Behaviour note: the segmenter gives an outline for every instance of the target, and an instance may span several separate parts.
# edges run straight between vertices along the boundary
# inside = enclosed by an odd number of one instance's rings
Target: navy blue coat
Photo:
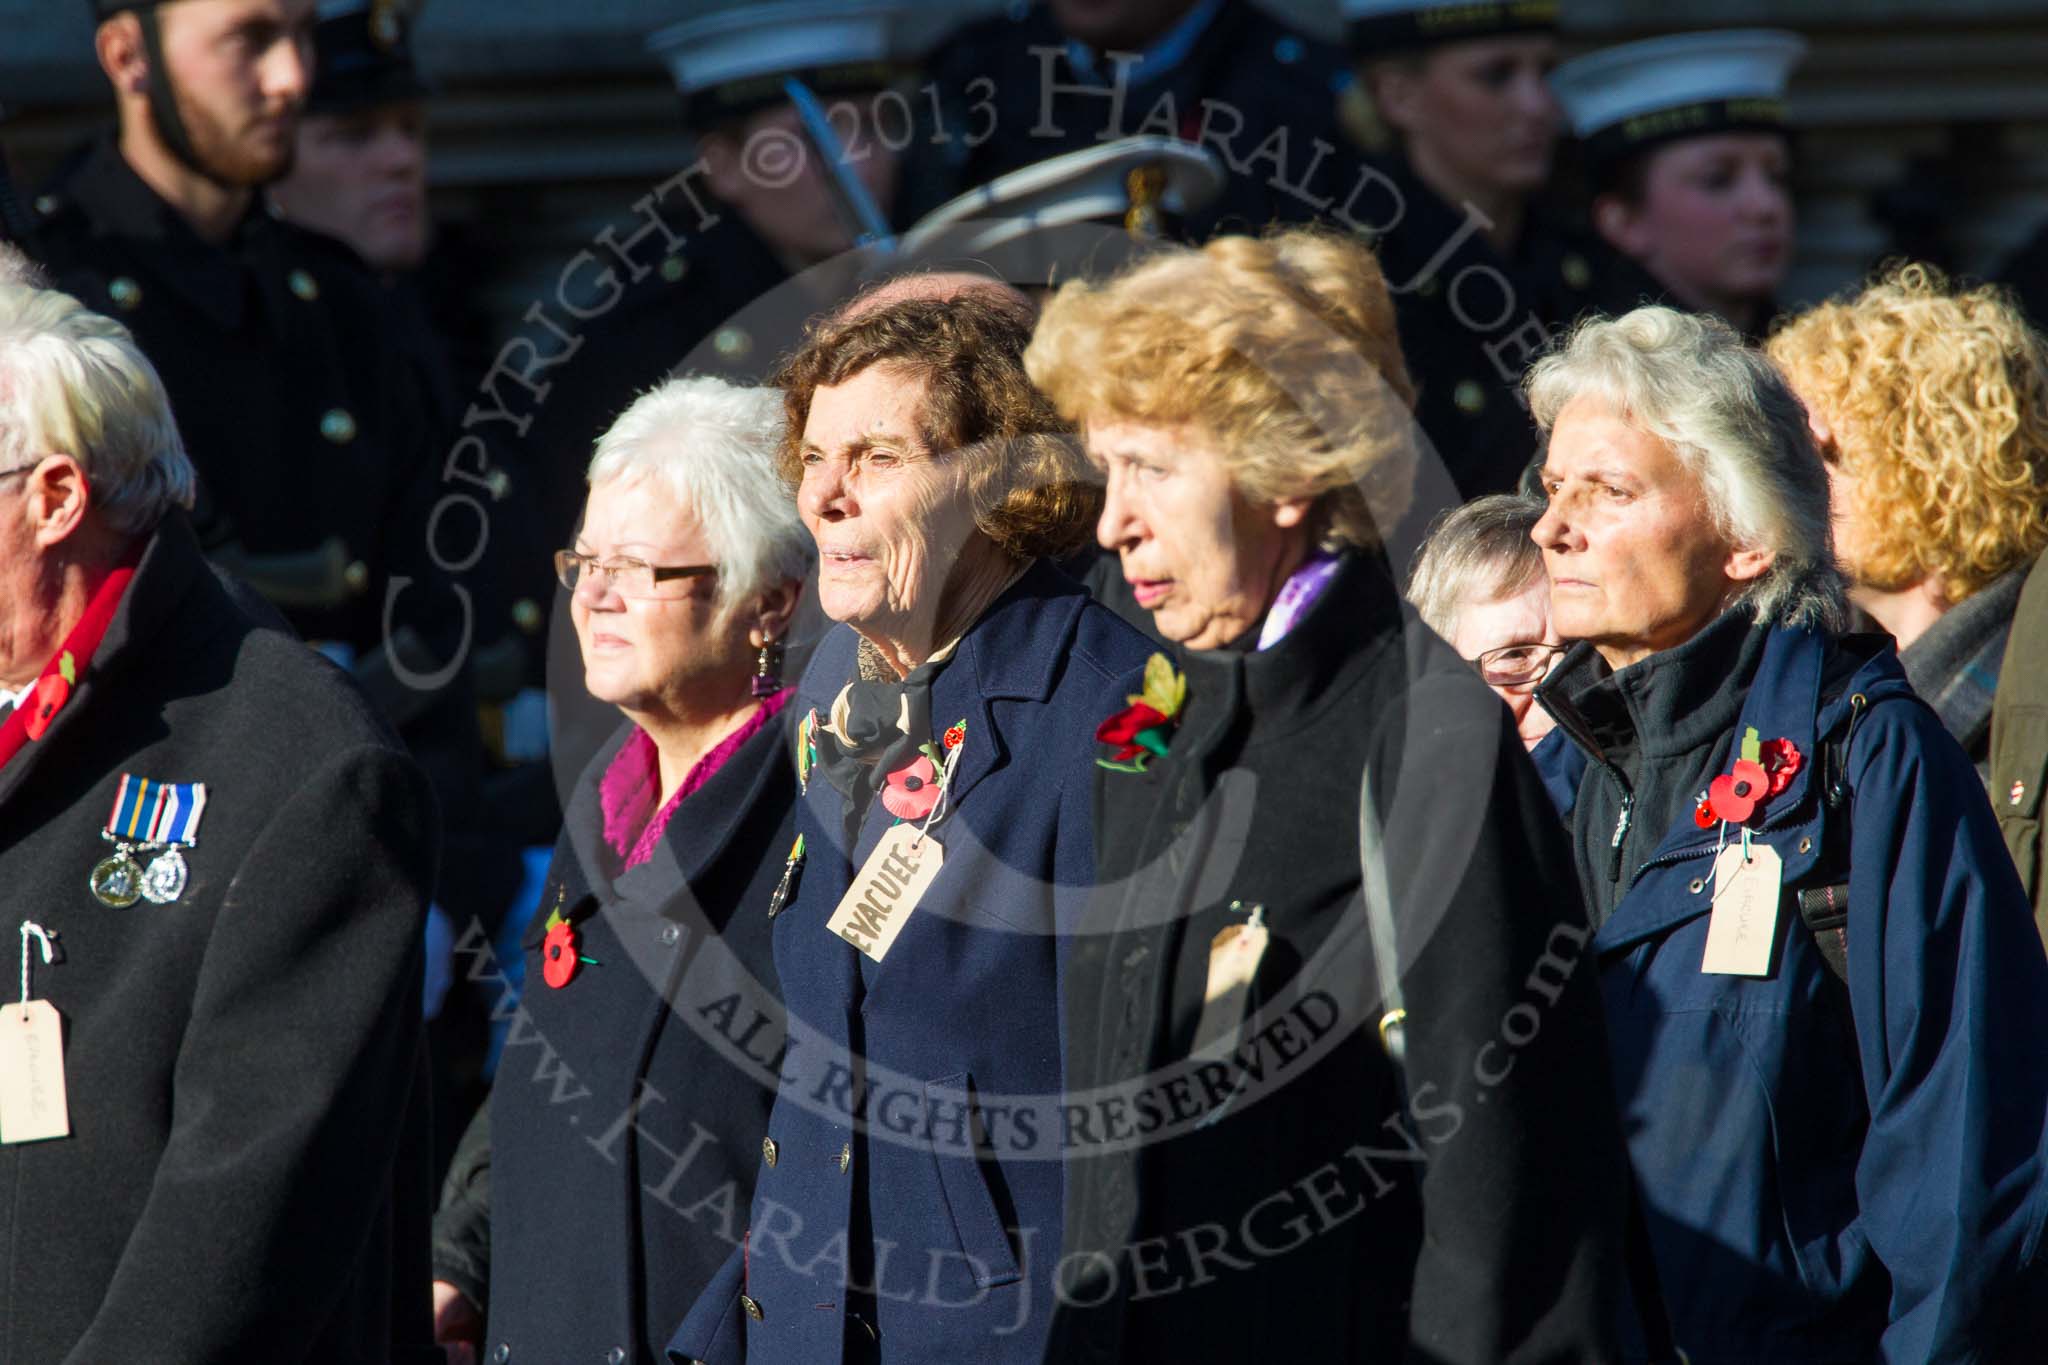
[[[1071,923],[1093,878],[1092,798],[1096,725],[1134,692],[1151,645],[1054,567],[1037,563],[968,632],[931,689],[935,729],[966,719],[966,736],[951,790],[952,813],[932,828],[944,851],[944,866],[880,965],[826,929],[826,922],[893,818],[875,802],[848,857],[838,791],[814,773],[797,814],[809,855],[795,899],[774,924],[775,961],[790,1014],[790,1047],[769,1128],[776,1159],[759,1172],[747,1251],[732,1258],[669,1344],[672,1358],[827,1365],[851,1351],[895,1361],[1039,1362],[1050,1321],[1063,1192],[1058,1106],[1063,1078],[1057,924]],[[820,644],[794,706],[824,712],[854,670],[856,635],[840,627]]]
[[[1753,837],[1781,854],[1784,882],[1771,975],[1751,978],[1702,973],[1717,837],[1682,813],[1597,934],[1616,1083],[1657,1266],[1679,1344],[1696,1365],[1756,1365],[1760,1362],[1974,1362],[2010,1348],[2018,1277],[2038,1250],[2048,1206],[2043,1119],[2048,1110],[2048,973],[2021,888],[1972,765],[1884,650],[1858,665],[1838,694],[1822,700],[1822,676],[1841,646],[1825,634],[1772,630],[1740,716],[1710,769],[1726,772],[1742,729],[1792,740],[1807,761],[1786,793],[1771,800]],[[1848,865],[1848,991],[1843,994],[1793,903],[1792,889],[1833,882]],[[1846,804],[1835,810],[1822,799],[1821,740],[1846,733]],[[1537,758],[1556,760],[1565,746],[1546,744]],[[1596,763],[1581,781],[1609,781]]]
[[[491,1254],[486,1360],[652,1362],[696,1296],[741,1240],[784,1033],[770,959],[767,905],[791,844],[796,784],[788,757],[786,711],[735,751],[705,785],[681,802],[649,860],[614,876],[619,859],[602,843],[596,784],[632,728],[626,727],[594,757],[570,799],[542,905],[525,939],[526,988],[508,1035],[491,1102]],[[590,959],[559,989],[544,984],[541,951],[548,912],[556,907],[577,929],[579,955]]]

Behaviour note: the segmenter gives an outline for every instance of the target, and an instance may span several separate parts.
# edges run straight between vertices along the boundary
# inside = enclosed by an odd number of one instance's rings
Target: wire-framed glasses
[[[1506,645],[1485,651],[1472,661],[1487,684],[1495,687],[1516,689],[1533,687],[1544,679],[1567,647],[1560,644],[1531,642]]]
[[[605,560],[564,548],[553,555],[557,580],[573,594],[585,574],[599,574],[603,586],[628,598],[670,598],[684,595],[686,581],[695,578],[716,576],[717,568],[713,565],[661,566],[630,556],[615,556]]]

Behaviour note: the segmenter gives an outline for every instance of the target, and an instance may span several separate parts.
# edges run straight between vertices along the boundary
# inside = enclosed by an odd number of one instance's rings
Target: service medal
[[[89,878],[89,887],[96,899],[111,908],[124,909],[132,906],[143,893],[143,870],[126,846],[118,846],[116,852],[101,861],[93,868]]]
[[[174,844],[150,861],[141,878],[141,894],[153,903],[164,904],[176,900],[185,888],[189,871],[179,847]]]

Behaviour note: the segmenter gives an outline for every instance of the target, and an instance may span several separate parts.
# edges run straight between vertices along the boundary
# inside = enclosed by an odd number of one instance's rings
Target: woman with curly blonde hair
[[[1065,1240],[1055,1256],[1059,1316],[1050,1360],[1608,1359],[1607,1272],[1616,1262],[1620,1143],[1588,969],[1558,984],[1539,1039],[1489,1070],[1469,1064],[1520,999],[1531,966],[1584,922],[1562,839],[1508,712],[1470,667],[1405,609],[1379,546],[1409,500],[1411,390],[1385,282],[1372,252],[1352,238],[1293,231],[1156,254],[1108,281],[1070,283],[1050,300],[1025,360],[1033,379],[1077,426],[1108,487],[1096,533],[1172,650],[1149,663],[1144,693],[1102,719],[1094,793],[1097,891],[1064,959],[1067,1162]],[[1369,1154],[1415,1119],[1430,1134],[1392,1164],[1382,1171]],[[1384,879],[1386,923],[1367,929],[1362,864]],[[1235,1056],[1262,1073],[1210,1086]],[[1405,1026],[1381,987],[1391,976],[1405,989]],[[1369,815],[1377,855],[1361,855],[1361,812]],[[1405,1036],[1405,1071],[1380,1042]]]
[[[1769,340],[1768,349],[1804,402],[1830,477],[1836,553],[1851,582],[1851,599],[1896,638],[1908,677],[1983,770],[1997,676],[2026,569],[2048,543],[2048,345],[2004,294],[1993,288],[1957,289],[1929,267],[1912,264],[1893,269],[1850,298],[1824,303],[1794,318]]]

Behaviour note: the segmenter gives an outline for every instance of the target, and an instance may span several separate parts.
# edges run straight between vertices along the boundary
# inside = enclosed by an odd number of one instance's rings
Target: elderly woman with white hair
[[[1527,380],[1533,413],[1550,438],[1541,478],[1550,506],[1534,532],[1549,572],[1557,630],[1577,643],[1537,692],[1586,764],[1570,815],[1580,876],[1592,905],[1614,1063],[1649,1249],[1677,1343],[1697,1365],[1710,1361],[1996,1361],[2028,1344],[2017,1321],[2048,1206],[2042,1139],[2048,1103],[2048,974],[2019,884],[1970,761],[1910,689],[1887,643],[1837,635],[1844,590],[1829,547],[1829,485],[1798,400],[1769,362],[1721,322],[1655,307],[1584,323]],[[1645,1323],[1652,1359],[1664,1330]]]
[[[489,1156],[471,1134],[452,1203],[436,1227],[443,1338],[486,1346],[486,1358],[516,1360],[651,1360],[740,1234],[762,1148],[784,1027],[773,984],[768,930],[791,857],[796,787],[777,660],[809,561],[809,541],[774,470],[784,423],[781,394],[703,377],[673,380],[638,399],[598,441],[575,545],[555,555],[591,696],[618,709],[623,721],[573,786],[539,912],[526,937],[526,985],[488,1110]],[[481,1341],[455,1326],[480,1310],[489,1326]],[[487,1195],[473,1192],[481,1161],[488,1161]]]
[[[1410,571],[1407,596],[1423,620],[1471,664],[1508,707],[1523,743],[1531,752],[1554,728],[1548,713],[1534,704],[1534,690],[1565,649],[1551,620],[1550,595],[1541,555],[1530,536],[1545,510],[1541,501],[1516,495],[1494,494],[1475,499],[1446,514],[1432,529]]]

